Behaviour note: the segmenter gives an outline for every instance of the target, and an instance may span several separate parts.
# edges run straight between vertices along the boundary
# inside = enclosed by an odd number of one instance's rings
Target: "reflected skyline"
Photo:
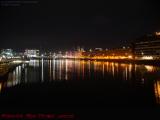
[[[0,85],[0,90],[1,92],[5,91],[6,88],[12,87],[19,84],[23,84],[41,82],[46,82],[50,81],[51,82],[55,81],[68,80],[110,80],[110,79],[117,82],[123,82],[132,87],[136,87],[153,86],[154,88],[155,98],[157,103],[159,104],[160,102],[160,82],[159,84],[160,75],[159,73],[160,69],[159,67],[144,65],[129,64],[119,63],[109,62],[78,60],[54,60],[56,59],[50,60],[46,60],[43,59],[39,60],[32,60],[27,64],[23,64],[20,66],[18,66],[11,72],[8,75],[7,81],[2,82],[1,80]],[[153,83],[153,85],[148,83],[149,82]]]
[[[160,80],[157,80],[154,85],[155,92],[156,100],[157,103],[160,104]]]
[[[28,73],[33,75],[33,77],[38,77],[37,75],[35,76],[36,73],[41,74],[41,77],[40,77],[42,81],[47,78],[49,77],[49,80],[67,80],[68,78],[68,76],[71,80],[73,76],[81,77],[81,79],[84,79],[84,75],[88,77],[91,77],[93,73],[98,74],[102,74],[102,76],[108,74],[113,77],[113,78],[118,76],[119,78],[121,74],[121,76],[123,80],[130,80],[132,76],[132,71],[137,72],[139,75],[140,73],[142,78],[143,77],[145,73],[150,73],[155,72],[156,74],[160,68],[158,67],[147,65],[137,65],[120,63],[108,62],[95,61],[77,60],[76,61],[72,60],[54,60],[56,59],[50,60],[45,60],[41,59],[43,60],[30,60],[29,64],[24,64],[21,66],[16,67],[14,71],[9,73],[8,76],[8,80],[6,81],[14,81],[19,80],[17,81],[21,82],[22,72],[21,74],[22,71],[25,73],[23,73],[25,77],[24,77],[26,82],[27,82],[29,78],[27,76]],[[38,71],[41,70],[41,73]],[[21,69],[24,69],[24,72],[23,70]],[[44,76],[46,75],[47,77]]]

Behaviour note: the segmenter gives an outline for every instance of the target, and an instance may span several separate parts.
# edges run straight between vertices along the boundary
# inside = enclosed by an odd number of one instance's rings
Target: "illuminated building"
[[[90,57],[88,58],[99,59],[132,59],[132,49],[127,47],[125,49],[123,48],[112,49],[108,50],[109,49],[105,50],[99,49],[98,50],[96,49],[91,51],[85,52],[82,53],[82,54],[85,58]]]
[[[39,57],[39,50],[31,49],[33,50],[29,49],[26,49],[24,55],[29,58],[38,57]]]
[[[63,55],[61,51],[59,51],[56,55],[57,58],[63,58]]]
[[[11,58],[15,55],[13,55],[13,50],[11,49],[2,49],[1,52],[1,57],[4,58]]]
[[[133,53],[136,59],[160,59],[160,32],[156,32],[152,34],[148,34],[138,39],[134,42],[132,48],[133,46]]]
[[[96,51],[102,51],[104,49],[100,48],[95,48]]]
[[[2,56],[0,56],[0,62],[2,60]]]
[[[160,81],[158,79],[157,82],[154,83],[154,87],[156,100],[157,103],[160,104]]]

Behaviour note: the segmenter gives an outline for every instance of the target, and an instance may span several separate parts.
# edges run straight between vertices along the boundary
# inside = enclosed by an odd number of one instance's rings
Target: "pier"
[[[6,75],[11,71],[15,69],[14,68],[26,62],[24,61],[17,60],[17,61],[14,59],[10,60],[0,61],[0,77],[4,77]]]

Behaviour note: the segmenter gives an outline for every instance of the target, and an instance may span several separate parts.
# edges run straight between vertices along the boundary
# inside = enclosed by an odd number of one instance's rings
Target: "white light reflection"
[[[27,76],[28,76],[27,72],[27,68],[25,68],[25,81],[27,84]]]
[[[35,69],[36,66],[36,60],[33,60],[33,65]]]
[[[13,74],[13,80],[16,80],[16,73],[14,69]]]
[[[21,79],[20,80],[21,77],[21,75],[20,72],[21,74],[20,70],[21,70],[20,66],[17,66],[15,70],[14,69],[13,73],[10,73],[8,77],[7,86],[7,87],[11,87],[16,85],[19,84]]]
[[[68,60],[65,60],[65,80],[68,80]]]
[[[42,57],[41,64],[41,68],[42,66],[41,73],[41,79],[43,83],[44,80],[44,61]]]
[[[15,78],[15,81],[18,80],[18,71],[19,73],[18,67],[16,67],[15,76],[16,80]]]
[[[52,78],[52,73],[51,75],[52,71],[51,72],[52,69],[51,65],[52,61],[50,60],[49,60],[49,71],[50,81]]]
[[[22,67],[20,65],[18,68],[19,72],[18,70],[18,81],[20,84],[21,80],[21,73]]]
[[[55,80],[56,79],[55,74],[55,59],[53,59],[53,80]]]
[[[59,68],[58,66],[59,70],[59,80],[61,80],[61,74],[62,76],[61,72],[62,68],[62,63],[61,62],[63,61],[59,60],[58,64]]]

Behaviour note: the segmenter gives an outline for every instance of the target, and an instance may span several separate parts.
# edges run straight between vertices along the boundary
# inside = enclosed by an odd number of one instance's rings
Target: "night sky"
[[[158,7],[158,3],[154,2],[153,0],[149,1],[145,0],[108,0],[100,1],[102,0],[93,1],[73,0],[75,1],[63,0],[42,0],[26,2],[30,0],[9,3],[4,0],[0,4],[0,48],[12,48],[16,50],[19,50],[27,48],[33,48],[53,50],[67,50],[72,49],[78,46],[82,46],[85,48],[92,48],[96,47],[109,48],[118,47],[129,43],[136,38],[141,36],[147,33],[158,31],[160,30],[160,11]]]

